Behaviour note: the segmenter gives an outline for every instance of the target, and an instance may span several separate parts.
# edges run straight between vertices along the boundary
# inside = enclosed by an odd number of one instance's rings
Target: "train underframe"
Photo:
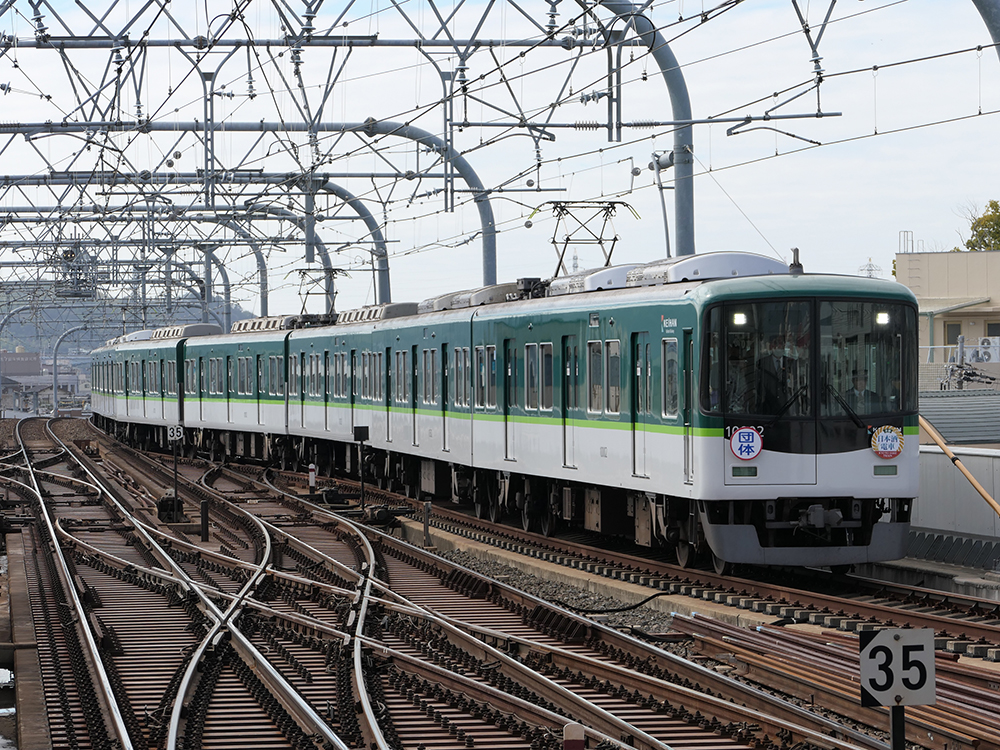
[[[366,483],[415,498],[425,497],[472,505],[477,516],[497,522],[510,517],[523,527],[549,536],[559,524],[577,527],[605,535],[628,539],[646,547],[674,547],[679,564],[688,567],[709,559],[720,572],[734,563],[769,565],[826,565],[843,570],[855,563],[904,557],[912,502],[910,498],[781,497],[765,500],[699,500],[471,467],[371,447],[316,438],[224,430],[185,429],[184,454],[201,454],[212,460],[242,460],[273,464],[284,469],[303,471],[312,463],[320,476],[340,475],[359,478],[362,464]],[[144,449],[170,451],[165,426],[123,423],[95,414],[95,425],[121,440]]]

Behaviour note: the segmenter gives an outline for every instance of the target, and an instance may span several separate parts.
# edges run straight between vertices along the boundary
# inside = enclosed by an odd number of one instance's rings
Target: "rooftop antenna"
[[[789,265],[789,274],[794,275],[800,275],[804,273],[803,265],[799,261],[799,249],[795,247],[791,248],[792,256],[792,261]]]
[[[858,271],[860,275],[869,278],[880,278],[882,273],[882,269],[874,263],[870,257],[867,263],[861,266]]]

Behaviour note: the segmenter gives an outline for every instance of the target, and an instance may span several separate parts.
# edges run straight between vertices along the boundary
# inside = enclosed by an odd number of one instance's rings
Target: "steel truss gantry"
[[[373,259],[379,301],[390,301],[389,250],[394,222],[415,225],[436,212],[452,213],[467,203],[476,210],[477,226],[448,225],[451,242],[482,244],[482,282],[496,283],[497,222],[490,198],[499,193],[546,192],[546,155],[560,132],[601,130],[614,143],[630,128],[668,127],[672,118],[627,120],[622,81],[637,58],[652,57],[665,80],[673,107],[676,247],[693,253],[690,108],[679,67],[648,8],[620,0],[458,2],[445,7],[436,0],[366,4],[293,0],[235,0],[207,18],[208,5],[149,0],[137,8],[120,0],[67,5],[49,0],[0,1],[0,90],[7,114],[0,126],[0,284],[12,291],[43,282],[73,298],[130,300],[171,317],[173,294],[197,273],[205,320],[226,271],[234,297],[266,314],[273,281],[305,266],[326,270],[328,307],[333,305],[335,271],[346,266],[337,249],[360,247]],[[581,105],[604,98],[602,121],[575,118]],[[403,102],[400,93],[412,81],[427,89]],[[532,190],[517,187],[528,174],[538,182]],[[737,3],[723,1],[708,17]],[[572,92],[582,81],[593,93]]]

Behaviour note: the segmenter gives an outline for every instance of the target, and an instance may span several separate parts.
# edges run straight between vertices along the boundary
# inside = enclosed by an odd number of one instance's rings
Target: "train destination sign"
[[[910,705],[927,705],[936,703],[934,647],[934,631],[930,629],[912,629],[890,628],[877,631],[859,632],[860,652],[861,701],[865,707],[880,706],[900,707]]]

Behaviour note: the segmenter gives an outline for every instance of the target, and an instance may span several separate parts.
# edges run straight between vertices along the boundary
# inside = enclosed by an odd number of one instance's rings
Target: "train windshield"
[[[915,313],[910,306],[870,301],[806,300],[775,302],[739,302],[713,308],[708,314],[706,364],[702,392],[702,408],[708,412],[778,418],[839,417],[858,419],[864,415],[896,413],[915,409]]]

